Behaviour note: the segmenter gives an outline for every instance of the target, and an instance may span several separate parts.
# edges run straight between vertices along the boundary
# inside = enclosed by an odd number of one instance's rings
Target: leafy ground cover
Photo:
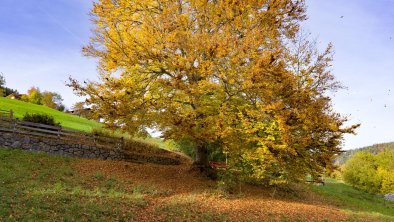
[[[218,190],[215,182],[199,176],[197,172],[190,171],[190,162],[179,166],[163,166],[151,164],[64,158],[50,156],[39,153],[28,153],[20,150],[0,149],[0,221],[186,221],[341,221],[388,220],[392,219],[392,208],[382,202],[380,207],[376,207],[369,210],[370,204],[376,204],[379,200],[362,193],[353,194],[362,197],[366,200],[354,199],[354,203],[347,203],[348,199],[342,200],[343,194],[355,191],[339,183],[330,183],[325,187],[315,187],[317,194],[301,188],[296,192],[286,193],[279,193],[271,189],[263,189],[259,187],[243,186],[240,194],[228,195]],[[337,186],[344,189],[339,191]],[[363,203],[358,205],[359,200]]]
[[[56,122],[60,122],[62,127],[75,130],[89,132],[95,128],[100,128],[101,124],[95,121],[90,120],[70,114],[65,113],[45,106],[28,103],[22,101],[14,100],[6,98],[0,98],[0,109],[5,110],[13,110],[15,117],[20,119],[27,113],[33,114],[34,113],[38,113],[47,114],[54,117]]]

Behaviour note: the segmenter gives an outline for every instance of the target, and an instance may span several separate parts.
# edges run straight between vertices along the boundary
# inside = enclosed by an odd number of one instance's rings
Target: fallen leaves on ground
[[[106,176],[122,182],[130,191],[137,185],[154,188],[155,192],[145,194],[146,206],[140,209],[137,214],[137,221],[292,221],[296,220],[303,221],[340,221],[347,218],[347,214],[341,210],[327,204],[315,194],[306,191],[300,194],[300,198],[272,197],[272,190],[259,187],[243,186],[240,195],[227,196],[217,191],[215,182],[203,177],[197,172],[190,170],[190,165],[186,163],[178,166],[167,166],[152,164],[94,160],[81,160],[76,163],[74,167],[76,171],[94,186],[94,177],[98,172]]]

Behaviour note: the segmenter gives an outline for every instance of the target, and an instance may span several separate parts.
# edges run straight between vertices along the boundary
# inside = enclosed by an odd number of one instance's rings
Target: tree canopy
[[[0,97],[3,97],[5,94],[5,87],[4,89],[6,82],[4,75],[1,73],[0,74]]]
[[[196,164],[206,166],[208,162],[208,154],[212,149],[229,153],[229,169],[237,169],[251,181],[277,183],[303,179],[306,174],[319,175],[331,163],[335,155],[339,153],[343,134],[352,133],[357,126],[345,127],[346,119],[333,111],[327,92],[340,88],[329,69],[331,60],[331,45],[320,54],[313,42],[300,32],[300,22],[306,19],[304,0],[144,0],[99,0],[93,7],[92,18],[95,28],[90,44],[83,48],[85,55],[99,59],[100,80],[81,83],[71,78],[69,83],[79,95],[88,97],[87,101],[96,115],[106,120],[107,127],[118,128],[133,134],[152,128],[160,130],[165,138],[191,141],[196,148]]]
[[[1,72],[0,75],[0,88],[3,88],[5,85],[6,81],[4,76]]]
[[[42,104],[53,109],[58,109],[56,110],[64,111],[65,108],[63,104],[62,105],[63,100],[62,96],[59,93],[47,91],[44,91],[42,94]]]
[[[17,90],[6,87],[6,80],[3,73],[0,73],[0,97],[6,97],[12,94],[16,94],[15,95],[19,94]]]

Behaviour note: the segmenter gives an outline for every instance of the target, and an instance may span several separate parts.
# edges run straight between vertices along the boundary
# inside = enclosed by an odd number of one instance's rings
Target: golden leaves
[[[345,119],[332,111],[330,101],[323,94],[335,85],[334,77],[326,70],[330,65],[330,48],[322,53],[317,53],[316,49],[296,37],[299,21],[304,19],[304,1],[232,0],[206,1],[202,0],[163,1],[117,0],[100,0],[92,10],[95,29],[91,44],[84,48],[85,55],[99,58],[99,68],[103,73],[100,82],[87,83],[87,87],[75,85],[78,90],[85,92],[96,109],[108,122],[133,133],[140,128],[154,125],[169,138],[181,139],[186,138],[202,144],[217,142],[216,150],[227,147],[234,162],[243,163],[250,177],[254,176],[252,172],[262,169],[258,174],[259,179],[274,173],[277,181],[302,175],[310,171],[320,171],[322,164],[312,160],[329,157],[337,153],[343,132],[352,132],[354,128],[343,129]],[[301,45],[298,51],[290,47],[291,42]],[[112,81],[104,81],[109,75]]]

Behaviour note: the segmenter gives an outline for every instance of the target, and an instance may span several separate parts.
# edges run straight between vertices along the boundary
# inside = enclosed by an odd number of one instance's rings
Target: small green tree
[[[380,168],[378,171],[378,174],[381,179],[381,190],[380,188],[381,193],[393,193],[394,191],[394,171],[392,170],[388,170]]]
[[[380,188],[380,180],[377,171],[376,156],[370,153],[366,152],[361,152],[356,154],[353,158],[349,160],[345,167],[344,174],[343,176],[345,181],[350,184],[357,188],[368,192],[375,193],[379,192]]]
[[[379,166],[379,167],[390,170],[394,170],[394,151],[385,151],[378,154],[376,160],[377,158],[377,163]]]
[[[41,92],[39,88],[34,86],[30,88],[27,93],[28,101],[29,102],[35,104],[42,105],[42,101],[43,97]]]
[[[381,190],[380,188],[381,193],[390,193],[394,192],[394,151],[384,151],[386,152],[379,153],[377,156],[377,160],[378,170],[377,172],[381,180]]]
[[[369,192],[374,193],[387,193],[394,192],[394,152],[390,151],[385,151],[377,155],[367,152],[360,152],[355,154],[347,163],[344,170],[343,175],[344,180],[348,183],[359,189]]]
[[[65,110],[64,109],[64,105],[62,103],[63,99],[59,93],[54,92],[44,91],[42,94],[42,104],[53,109],[56,109],[62,111],[61,109]]]

